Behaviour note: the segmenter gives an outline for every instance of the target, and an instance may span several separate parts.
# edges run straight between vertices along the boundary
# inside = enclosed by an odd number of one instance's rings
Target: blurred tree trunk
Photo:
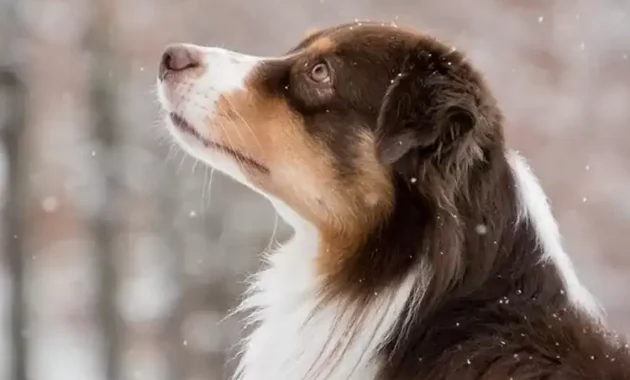
[[[26,209],[25,205],[26,197],[26,179],[25,150],[23,139],[25,128],[25,102],[26,94],[25,87],[17,72],[8,68],[0,71],[0,86],[2,90],[0,99],[7,99],[6,106],[7,114],[3,121],[2,129],[7,161],[6,194],[6,203],[4,209],[4,250],[8,256],[9,272],[12,277],[11,308],[11,344],[13,351],[13,367],[11,378],[15,380],[27,380],[27,341],[25,337],[27,312],[25,285],[24,244]]]
[[[19,48],[18,43],[22,28],[16,11],[17,0],[0,3],[0,60],[0,108],[5,113],[0,115],[0,130],[5,149],[7,167],[5,202],[3,213],[3,241],[11,278],[11,313],[10,317],[12,360],[13,365],[9,377],[14,380],[27,380],[28,347],[26,335],[28,313],[25,271],[25,248],[27,203],[27,174],[25,137],[26,121],[26,88],[19,71],[18,52]]]
[[[117,288],[117,277],[116,242],[119,235],[117,229],[121,218],[118,207],[118,196],[120,192],[120,155],[115,153],[119,145],[118,140],[116,100],[117,80],[116,60],[113,53],[110,32],[113,28],[113,21],[115,13],[115,2],[110,0],[94,0],[91,30],[89,37],[89,48],[92,53],[91,82],[90,98],[92,115],[93,133],[98,149],[94,154],[98,167],[99,178],[95,178],[95,185],[103,188],[95,194],[103,194],[103,198],[98,200],[99,207],[92,216],[91,226],[94,240],[96,245],[97,265],[96,271],[99,275],[98,315],[100,319],[106,368],[106,380],[117,380],[121,378],[121,360],[120,356],[121,340],[119,315],[116,302]]]

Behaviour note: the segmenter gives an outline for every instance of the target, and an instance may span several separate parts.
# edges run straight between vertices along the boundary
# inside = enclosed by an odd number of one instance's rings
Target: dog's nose
[[[183,44],[174,44],[167,47],[162,56],[159,69],[159,77],[162,81],[168,72],[178,72],[183,71],[200,66],[200,62],[201,58],[199,52]]]

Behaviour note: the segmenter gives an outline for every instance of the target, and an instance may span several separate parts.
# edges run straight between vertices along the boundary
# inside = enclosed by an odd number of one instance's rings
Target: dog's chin
[[[173,128],[175,133],[181,134],[190,137],[205,146],[211,147],[213,143],[211,139],[205,137],[190,123],[184,117],[177,113],[173,112],[169,112],[168,116],[170,124]]]
[[[252,182],[252,178],[268,177],[269,171],[267,167],[228,146],[204,136],[200,133],[186,120],[178,115],[171,113],[168,117],[167,122],[169,131],[178,145],[190,156],[217,170],[238,182],[263,195],[266,196],[266,193]]]
[[[236,161],[243,169],[265,175],[269,173],[269,169],[264,165],[241,152],[223,143],[215,141],[210,138],[203,136],[195,127],[179,114],[171,112],[169,115],[170,121],[173,127],[175,134],[185,138],[185,145],[192,145],[197,149],[201,147],[201,150],[210,153],[215,153],[223,157],[229,157],[231,161]],[[218,166],[214,164],[208,163],[212,166]],[[195,157],[199,154],[192,153]]]

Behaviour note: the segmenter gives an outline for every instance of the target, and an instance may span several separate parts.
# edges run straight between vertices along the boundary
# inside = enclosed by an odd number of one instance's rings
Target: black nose
[[[199,52],[188,46],[181,44],[175,44],[167,47],[162,56],[159,68],[159,77],[162,81],[169,72],[175,72],[184,71],[188,69],[198,67],[200,64],[200,56]]]

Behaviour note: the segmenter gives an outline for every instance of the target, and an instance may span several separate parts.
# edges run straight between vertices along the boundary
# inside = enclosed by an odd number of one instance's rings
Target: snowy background
[[[16,68],[27,88],[23,144],[24,230],[22,236],[3,235],[2,248],[12,238],[23,242],[25,325],[20,328],[26,343],[29,380],[200,380],[227,379],[232,370],[240,331],[238,318],[226,316],[238,301],[245,277],[258,267],[257,255],[275,239],[284,239],[289,232],[267,203],[249,190],[172,149],[161,128],[153,89],[160,52],[167,43],[186,41],[261,55],[281,54],[300,40],[307,30],[356,19],[374,19],[410,25],[447,40],[466,51],[491,84],[508,119],[508,143],[528,156],[551,200],[567,247],[581,277],[606,307],[612,327],[630,336],[630,2],[623,0],[180,0],[0,0],[0,67]],[[12,379],[11,269],[12,251],[0,255],[0,380]],[[93,102],[95,69],[111,97],[109,127],[116,135],[115,145],[108,147],[96,140],[94,114],[105,102]],[[10,92],[0,91],[0,124],[11,114]],[[105,261],[115,268],[113,280],[104,287],[99,279]],[[11,158],[3,147],[0,151],[0,176],[5,179]],[[109,40],[105,54],[96,55],[94,33]],[[0,182],[0,204],[6,208],[8,182]],[[113,193],[103,184],[103,168],[109,169]],[[119,369],[107,375],[106,352],[116,353],[109,365]],[[104,313],[109,294],[116,308]],[[108,340],[116,345],[109,352],[103,346]],[[97,222],[107,219],[109,231]]]

